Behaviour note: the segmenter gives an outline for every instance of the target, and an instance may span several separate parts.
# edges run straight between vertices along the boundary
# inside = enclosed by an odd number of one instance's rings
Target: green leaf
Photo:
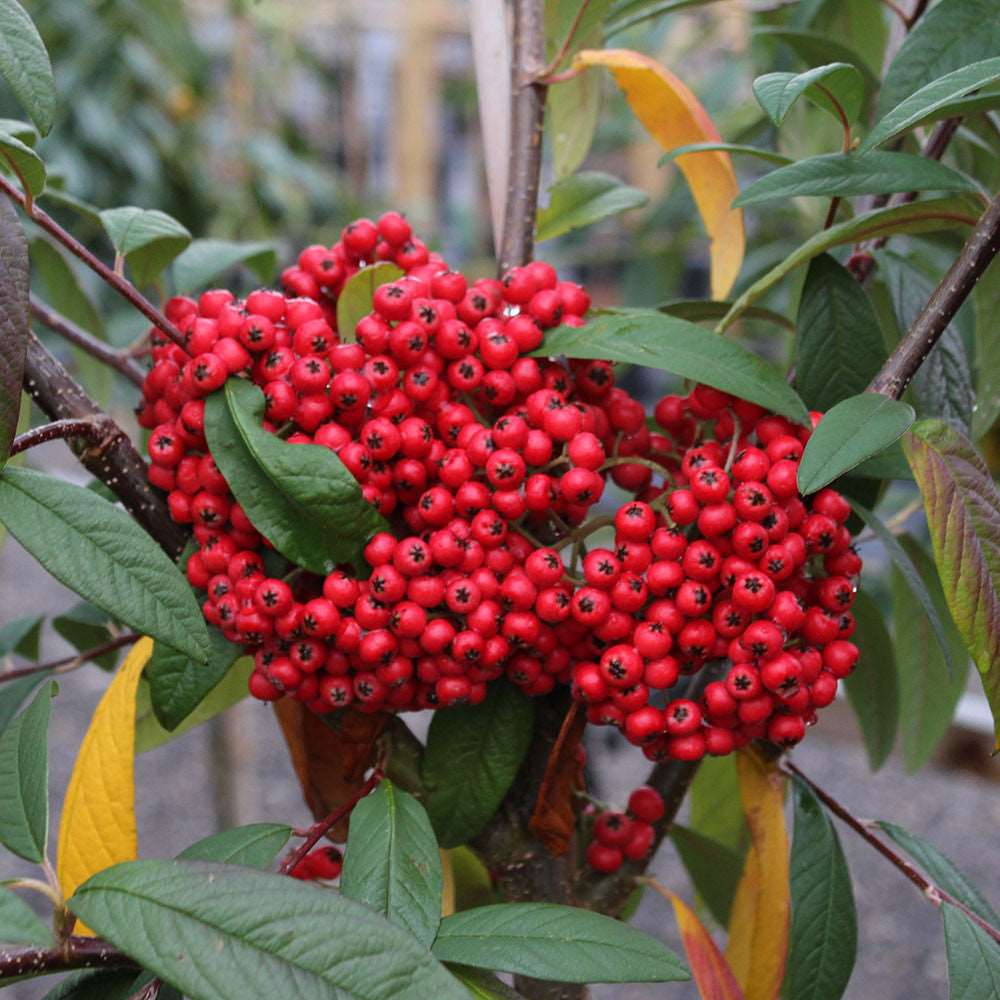
[[[6,197],[0,200],[0,469],[6,460],[17,430],[21,399],[21,392],[29,327],[28,301],[29,273],[27,244],[24,232],[13,205]],[[3,18],[4,0],[0,0],[0,26]],[[0,55],[5,44],[0,34]]]
[[[849,124],[856,121],[864,102],[864,79],[856,66],[843,62],[834,62],[798,74],[782,72],[771,73],[758,77],[753,84],[753,90],[758,102],[774,124],[780,126],[791,107],[802,95],[840,121],[845,117]]]
[[[380,262],[359,270],[345,282],[337,301],[337,320],[338,332],[341,342],[354,342],[357,323],[372,311],[374,291],[380,286],[394,281],[403,276],[403,271],[394,264],[387,262]]]
[[[669,835],[700,898],[720,927],[727,927],[733,900],[742,874],[744,863],[744,854],[714,839],[674,822],[670,827]]]
[[[51,675],[51,671],[44,671],[37,674],[29,675],[16,680],[0,683],[0,734],[4,733],[22,704],[27,700],[39,685]]]
[[[989,431],[1000,415],[1000,324],[995,321],[1000,312],[1000,259],[994,259],[977,284],[973,292],[975,307],[975,341],[977,376],[975,409],[973,415],[973,437],[977,440]]]
[[[191,242],[191,235],[183,225],[162,211],[141,209],[133,205],[101,211],[100,219],[116,253],[126,259],[136,285],[143,286],[155,281],[160,274]]]
[[[32,660],[38,660],[41,625],[45,619],[41,616],[28,615],[14,620],[0,627],[0,657],[6,656],[13,652]]]
[[[691,786],[690,800],[691,808],[689,823],[692,830],[705,837],[713,839],[743,857],[749,842],[749,834],[739,795],[739,781],[734,756],[706,758],[699,767]]]
[[[2,168],[6,171],[17,173],[27,193],[34,197],[39,195],[44,190],[46,181],[46,168],[42,159],[31,147],[15,135],[0,127],[0,156],[2,156]]]
[[[242,654],[242,648],[230,642],[216,628],[209,628],[209,654],[206,662],[202,664],[192,661],[188,655],[158,641],[144,672],[148,682],[153,710],[159,722],[167,730],[175,730],[204,699],[229,671],[233,664]]]
[[[844,398],[863,391],[883,365],[887,356],[876,315],[866,292],[847,270],[828,254],[821,254],[810,262],[800,300],[797,321],[798,334],[794,346],[795,387],[811,410],[827,411]]]
[[[33,125],[19,120],[7,118],[0,118],[0,132],[11,135],[27,146],[34,148],[37,144],[39,139],[38,131]]]
[[[762,26],[753,28],[752,39],[768,38],[788,46],[797,57],[808,66],[820,64],[842,63],[851,65],[860,71],[866,92],[873,92],[879,87],[879,82],[861,55],[849,45],[842,42],[835,36],[823,31],[772,26]]]
[[[32,240],[29,248],[33,276],[40,280],[46,303],[50,305],[58,312],[93,334],[104,339],[104,328],[99,313],[79,282],[75,272],[59,249],[42,236]]]
[[[422,772],[426,792],[425,805],[440,846],[444,848],[456,847],[475,837],[493,816],[511,785],[530,745],[535,713],[534,702],[513,685],[502,680],[491,685],[485,701],[477,705],[462,706],[434,713],[428,734]],[[454,780],[457,773],[463,777],[461,781]]]
[[[0,736],[0,842],[25,860],[40,863],[45,856],[48,834],[48,729],[52,702],[56,689],[55,682],[49,682],[35,697],[31,704]]]
[[[474,1000],[523,1000],[522,994],[518,993],[487,971],[452,963],[445,963],[450,972],[468,989],[469,993]]]
[[[256,823],[235,828],[201,839],[188,847],[177,856],[179,860],[206,861],[264,869],[270,866],[291,835],[291,828],[284,824]]]
[[[30,907],[11,891],[0,885],[0,941],[9,944],[25,944],[43,948],[52,947],[54,943],[51,930],[38,917]]]
[[[364,546],[374,533],[389,527],[378,511],[364,500],[360,485],[331,450],[317,445],[289,444],[260,427],[265,401],[260,389],[246,380],[230,379],[223,388],[206,399],[205,432],[212,452],[224,477],[253,524],[280,552],[298,565],[317,573],[328,574],[336,564],[360,559]]]
[[[745,155],[753,157],[782,166],[795,162],[792,158],[774,151],[743,144],[719,142],[689,144],[677,147],[664,154],[658,161],[659,166],[666,165],[678,157],[687,154],[700,152],[721,151],[734,155]]]
[[[850,875],[837,834],[812,790],[797,777],[794,783],[795,823],[790,865],[792,908],[789,948],[783,995],[789,1000],[841,1000],[854,967],[857,948],[857,921]]]
[[[45,995],[44,1000],[131,1000],[135,995],[138,983],[135,969],[100,969],[98,970],[85,970],[71,974],[61,981],[55,988]],[[159,995],[160,1000],[168,1000],[166,991],[173,993],[170,987],[163,987]]]
[[[897,825],[886,821],[879,821],[877,825],[900,847],[907,852],[933,882],[987,922],[995,926],[1000,925],[1000,917],[981,893],[954,864],[951,860],[937,848],[928,842]]]
[[[694,322],[717,320],[726,315],[733,304],[729,301],[717,301],[698,299],[676,299],[664,303],[657,307],[659,311],[678,318]],[[771,323],[793,334],[796,332],[796,324],[778,312],[759,307],[750,307],[743,314],[744,320],[755,320]]]
[[[798,487],[803,496],[814,493],[897,441],[914,422],[915,416],[912,406],[879,394],[864,392],[850,397],[838,403],[826,413],[806,444],[798,469]]]
[[[432,952],[441,960],[561,982],[587,983],[602,982],[659,982],[687,980],[690,974],[682,961],[661,943],[619,921],[588,910],[546,903],[492,904],[444,917]]]
[[[944,75],[917,90],[880,119],[858,147],[858,152],[863,154],[918,125],[940,108],[951,103],[972,91],[1000,80],[1000,57],[993,57],[971,64]]]
[[[1000,995],[1000,945],[966,914],[950,903],[944,902],[941,907],[948,963],[950,1000],[993,1000]]]
[[[765,407],[803,424],[809,420],[806,408],[779,371],[740,345],[693,324],[656,311],[655,310],[611,310],[600,313],[583,327],[560,327],[547,331],[542,346],[533,353],[537,356],[565,355],[570,358],[602,358],[670,371],[685,378],[704,383]]]
[[[366,905],[409,933],[424,946],[431,947],[440,922],[443,875],[439,850],[426,811],[415,798],[384,779],[374,791],[360,801],[352,813],[341,881],[341,891],[348,897]]]
[[[893,633],[899,674],[901,718],[905,720],[901,733],[902,753],[907,770],[912,773],[923,767],[949,728],[958,702],[965,688],[968,671],[961,668],[967,664],[967,655],[960,636],[951,621],[934,563],[913,538],[900,536],[900,543],[913,561],[943,623],[954,670],[950,670],[923,610],[897,567],[893,566],[891,579],[893,616]]]
[[[975,189],[975,183],[961,173],[934,160],[899,152],[874,151],[866,154],[838,153],[815,156],[772,171],[749,185],[733,202],[734,207],[752,205],[799,196],[832,197],[849,197],[858,195],[927,190],[958,191]]]
[[[926,517],[944,593],[956,626],[978,668],[1000,737],[1000,495],[988,469],[967,438],[949,424],[938,420],[919,421],[903,443],[923,498]]]
[[[6,468],[0,476],[0,519],[24,548],[28,550],[53,577],[129,627],[175,647],[204,663],[208,652],[208,634],[206,624],[191,589],[174,564],[158,545],[124,512],[87,489],[26,469]]]
[[[109,641],[112,637],[112,632],[110,627],[113,623],[107,614],[82,601],[62,615],[52,619],[52,625],[55,631],[80,653],[97,647]],[[102,670],[113,670],[118,660],[120,651],[114,650],[98,657],[93,660]]]
[[[754,283],[737,299],[729,313],[719,324],[718,331],[723,332],[752,304],[795,269],[835,246],[860,242],[880,236],[898,233],[927,233],[961,225],[974,226],[979,214],[975,207],[960,197],[915,202],[890,208],[880,209],[859,215],[819,232]]]
[[[912,480],[913,476],[903,452],[901,444],[896,444],[867,460],[852,471],[852,476],[876,479],[891,479]]]
[[[718,2],[718,0],[631,0],[631,2],[615,4],[607,22],[606,30],[608,35],[615,34],[657,17],[695,7],[704,6],[710,3]]]
[[[38,660],[38,638],[42,621],[41,617],[27,616],[8,623],[0,628],[0,658],[5,657],[14,650],[27,658]],[[49,670],[29,675],[19,679],[0,683],[0,734],[2,734],[15,716],[20,707],[32,693],[49,675]],[[0,671],[5,668],[0,664]]]
[[[136,733],[136,753],[145,753],[173,740],[224,712],[248,696],[247,683],[254,666],[252,657],[247,656],[239,658],[226,675],[184,721],[173,731],[166,730],[158,722],[152,709],[148,683],[141,680],[137,698]]]
[[[195,239],[173,260],[172,271],[175,288],[179,294],[186,294],[209,286],[217,278],[239,265],[245,265],[263,284],[273,280],[277,265],[277,253],[275,245],[269,242],[239,242],[215,239]]]
[[[853,500],[851,506],[854,511],[865,523],[883,545],[917,601],[919,602],[944,656],[950,674],[956,673],[958,669],[951,659],[951,650],[944,622],[938,613],[934,603],[915,565],[899,541],[879,518],[870,510]]]
[[[52,69],[46,49],[30,17],[16,0],[0,0],[0,74],[42,135],[47,135],[52,126],[56,109],[56,95]]]
[[[880,609],[866,591],[859,591],[851,608],[857,624],[854,640],[862,652],[861,660],[844,682],[848,698],[859,722],[872,770],[879,770],[892,751],[896,736],[899,718],[898,676],[893,646]]]
[[[116,865],[93,876],[73,896],[67,905],[86,924],[159,977],[200,1000],[227,1000],[293,996],[354,1000],[468,1000],[468,993],[416,940],[364,906],[333,892],[280,875],[203,862],[137,861]]]
[[[926,85],[955,70],[995,56],[1000,50],[1000,3],[996,0],[942,0],[921,17],[909,33],[893,60],[886,75],[879,95],[878,113],[881,117]]]
[[[625,184],[613,176],[588,170],[566,178],[549,187],[549,204],[538,212],[536,239],[539,243],[554,238],[572,230],[585,227],[607,218],[645,205],[649,199],[645,192]]]

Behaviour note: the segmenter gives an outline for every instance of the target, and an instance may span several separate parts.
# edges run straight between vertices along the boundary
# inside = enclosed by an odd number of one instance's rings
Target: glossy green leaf
[[[962,903],[984,920],[995,926],[1000,925],[1000,917],[983,895],[954,864],[951,860],[932,844],[891,822],[879,821],[878,826],[919,865],[932,882]]]
[[[864,82],[860,71],[852,64],[841,62],[834,62],[798,74],[782,72],[771,73],[758,77],[753,84],[753,90],[758,102],[774,124],[780,126],[789,110],[800,97],[806,97],[809,101],[831,114],[839,121],[845,119],[849,125],[856,121],[864,100]]]
[[[881,118],[921,88],[958,69],[996,56],[1000,49],[1000,3],[996,0],[941,0],[919,18],[896,54],[887,72],[879,95],[878,114]]]
[[[0,737],[0,843],[25,860],[40,863],[45,856],[48,834],[49,813],[48,808],[48,731],[52,700],[57,686],[50,681],[38,692],[32,702],[6,729]]]
[[[534,702],[513,685],[503,680],[492,684],[485,700],[478,705],[462,706],[433,714],[421,771],[426,793],[424,802],[440,846],[446,848],[456,847],[475,837],[493,816],[514,780],[530,744],[535,714]],[[455,781],[455,774],[462,774],[462,781]]]
[[[661,166],[671,162],[678,157],[691,153],[715,151],[727,152],[731,155],[746,155],[782,166],[795,162],[792,158],[768,149],[763,149],[750,145],[720,142],[704,142],[684,145],[671,150],[664,154],[657,163]]]
[[[617,33],[669,13],[674,13],[688,9],[708,5],[719,0],[627,0],[627,2],[614,4],[607,21],[606,31],[609,35]]]
[[[339,336],[342,342],[354,342],[357,323],[372,311],[374,291],[380,286],[394,281],[403,276],[403,271],[394,264],[384,261],[364,268],[352,275],[345,283],[337,301],[337,324]]]
[[[233,664],[242,654],[242,648],[230,642],[216,628],[209,628],[209,653],[207,661],[203,664],[192,661],[190,657],[158,641],[144,672],[148,682],[153,710],[159,722],[167,730],[175,730],[207,696],[229,671]]]
[[[33,149],[14,134],[6,130],[0,124],[0,167],[6,171],[15,174],[31,196],[38,196],[44,190],[46,181],[46,169],[44,161]]]
[[[876,393],[860,393],[838,403],[826,413],[806,444],[798,469],[798,487],[803,496],[814,493],[897,441],[914,422],[915,415],[912,406]]]
[[[24,548],[28,550],[54,578],[129,627],[184,651],[203,663],[208,653],[208,631],[190,586],[163,550],[126,513],[89,490],[27,469],[6,468],[0,476],[0,519]]]
[[[225,676],[175,730],[170,731],[160,725],[152,709],[148,683],[141,680],[137,697],[136,728],[136,753],[145,753],[173,740],[217,716],[248,697],[247,682],[254,668],[253,659],[247,656],[237,660]]]
[[[706,758],[699,767],[691,785],[689,825],[694,832],[717,841],[743,857],[749,842],[749,833],[739,795],[739,781],[734,756]]]
[[[833,34],[818,30],[777,26],[755,26],[751,35],[755,39],[770,39],[785,45],[806,65],[810,67],[835,63],[849,64],[860,71],[866,92],[872,92],[878,88],[879,82],[859,52]]]
[[[942,652],[950,675],[958,671],[958,666],[952,662],[950,647],[944,621],[939,615],[932,599],[919,573],[912,560],[897,538],[873,512],[855,501],[852,501],[852,508],[855,514],[860,517],[882,544],[921,607]]]
[[[12,891],[0,886],[0,942],[7,944],[25,944],[43,948],[50,947],[54,944],[52,932],[25,902]]]
[[[112,619],[105,613],[82,601],[68,611],[52,620],[53,629],[74,648],[81,653],[107,643],[112,637]],[[98,657],[93,660],[102,670],[112,670],[116,664],[120,654],[120,650],[114,650]]]
[[[257,529],[287,558],[313,572],[327,574],[339,563],[359,559],[364,546],[374,533],[388,526],[376,509],[364,500],[360,486],[332,450],[319,445],[289,444],[260,427],[265,401],[260,389],[248,381],[229,379],[224,388],[206,399],[205,432],[213,455],[234,494]]]
[[[819,232],[754,283],[737,299],[729,313],[719,324],[718,331],[723,332],[752,304],[795,269],[835,246],[857,243],[880,236],[898,233],[923,233],[975,225],[979,214],[975,206],[960,197],[915,202],[890,208],[880,209],[859,215]]]
[[[374,791],[360,801],[352,813],[341,881],[341,891],[348,897],[366,905],[409,933],[427,948],[433,943],[440,922],[443,876],[439,849],[426,811],[415,798],[384,779]]]
[[[442,922],[432,951],[441,960],[561,982],[658,982],[688,980],[689,972],[681,960],[658,941],[620,922],[589,910],[546,903],[486,905],[446,917]]]
[[[47,135],[52,126],[56,110],[56,93],[50,60],[44,45],[30,17],[16,0],[0,0],[0,73],[18,101],[42,135]]]
[[[794,809],[795,823],[790,865],[792,908],[789,948],[783,995],[789,1000],[841,1000],[851,975],[857,952],[857,919],[849,870],[836,832],[815,795],[805,783],[797,778],[794,783]]]
[[[674,822],[669,828],[669,835],[700,898],[720,927],[727,927],[733,900],[742,874],[744,863],[744,854],[714,839]]]
[[[570,358],[602,358],[666,370],[692,380],[704,383],[765,407],[803,424],[808,420],[806,408],[779,371],[742,346],[691,323],[656,311],[623,309],[601,312],[583,327],[558,327],[546,333],[542,346],[532,353],[536,356],[564,355]]]
[[[14,207],[8,199],[2,198],[0,202],[0,469],[7,458],[11,444],[17,432],[27,340],[29,332],[28,303],[29,271],[27,244],[24,232]],[[0,19],[3,9],[0,3]]]
[[[658,306],[659,311],[692,322],[699,322],[719,319],[727,314],[732,305],[731,301],[718,301],[699,299],[678,299],[666,302]],[[793,334],[797,331],[795,323],[780,313],[760,307],[750,307],[743,314],[743,320],[754,320],[773,324]]]
[[[919,421],[904,441],[907,456],[923,496],[925,512],[942,586],[954,621],[978,669],[1000,735],[1000,494],[988,469],[967,438],[949,424],[936,420]]]
[[[862,652],[856,667],[844,682],[848,698],[858,720],[872,770],[878,770],[886,761],[894,746],[899,720],[899,689],[895,653],[881,610],[867,592],[860,590],[851,609],[858,625],[853,640]]]
[[[523,1000],[522,994],[518,993],[495,976],[484,970],[453,963],[445,963],[450,972],[466,987],[474,1000]]]
[[[899,152],[874,151],[865,154],[839,153],[815,156],[772,171],[749,185],[733,202],[735,207],[759,204],[799,196],[828,197],[852,197],[856,195],[928,190],[943,191],[975,190],[975,183],[959,172],[934,160]]]
[[[857,151],[862,154],[909,130],[928,118],[938,109],[949,104],[973,91],[1000,80],[1000,56],[976,62],[946,74],[922,87],[904,100],[881,118],[861,143]]]
[[[852,476],[876,479],[891,479],[912,480],[913,476],[903,452],[901,444],[896,444],[861,464],[852,471]]]
[[[645,205],[649,199],[645,192],[625,184],[613,176],[603,173],[588,171],[567,177],[549,188],[549,204],[538,212],[536,239],[539,243],[554,238],[572,230],[586,227],[607,218]]]
[[[824,412],[847,397],[863,391],[885,362],[887,355],[876,315],[866,292],[847,270],[828,254],[822,254],[810,261],[800,300],[797,321],[798,332],[794,344],[795,387],[810,408]]]
[[[214,239],[195,239],[173,260],[172,271],[175,286],[179,294],[186,294],[209,286],[218,278],[239,265],[243,265],[251,271],[259,281],[266,283],[273,280],[277,265],[277,251],[275,245],[269,242],[242,242]]]
[[[33,148],[37,145],[39,138],[38,130],[31,124],[16,119],[0,118],[0,131],[13,136],[26,145]]]
[[[893,631],[900,685],[901,739],[903,758],[908,771],[915,772],[924,766],[946,733],[966,684],[968,658],[960,636],[951,621],[935,566],[916,541],[905,535],[898,539],[916,567],[943,624],[953,667],[951,671],[921,606],[897,566],[892,569],[891,585],[893,616]]]
[[[288,841],[291,834],[291,828],[284,824],[256,823],[227,830],[202,839],[189,846],[177,856],[179,860],[207,861],[265,869],[271,865],[277,855]]]
[[[162,272],[191,242],[191,235],[183,225],[165,213],[155,209],[147,210],[132,206],[104,210],[100,214],[101,222],[117,254],[124,258],[137,285],[144,286],[155,280]]]
[[[941,907],[948,964],[949,984],[949,997],[953,1000],[995,1000],[1000,994],[1000,945],[966,914],[946,901]]]
[[[116,865],[93,876],[69,900],[69,908],[94,930],[164,980],[200,1000],[259,1000],[292,995],[303,998],[358,1000],[469,1000],[467,992],[416,940],[364,906],[333,892],[280,875],[203,862],[139,861]]]

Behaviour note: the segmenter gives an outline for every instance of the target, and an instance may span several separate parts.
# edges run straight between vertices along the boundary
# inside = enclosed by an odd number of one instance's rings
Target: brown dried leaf
[[[551,854],[558,856],[568,851],[575,824],[574,793],[583,786],[581,765],[575,756],[586,724],[586,715],[579,710],[579,704],[574,702],[565,717],[558,736],[550,753],[536,803],[529,822],[529,828]]]

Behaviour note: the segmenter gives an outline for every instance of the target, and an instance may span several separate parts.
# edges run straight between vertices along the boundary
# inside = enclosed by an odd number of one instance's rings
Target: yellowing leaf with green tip
[[[136,642],[98,704],[76,759],[64,802],[59,833],[57,874],[64,897],[69,899],[79,885],[96,873],[117,863],[136,859],[137,841],[135,809],[134,758],[136,695],[139,679],[153,649],[153,640],[145,636]]]
[[[783,780],[774,763],[765,760],[754,751],[742,751],[736,756],[741,798],[751,837],[745,866],[732,906],[726,957],[747,1000],[776,1000],[781,990],[788,950],[790,913],[790,876],[788,839],[783,810]]]
[[[653,59],[635,51],[620,49],[587,49],[576,54],[572,65],[579,70],[601,65],[609,70],[644,128],[666,152],[688,144],[721,142],[720,136],[707,111],[684,83]],[[744,256],[745,237],[742,210],[730,207],[739,190],[730,156],[724,151],[718,149],[680,155],[676,161],[687,182],[710,239],[712,299],[724,299],[738,276]]]

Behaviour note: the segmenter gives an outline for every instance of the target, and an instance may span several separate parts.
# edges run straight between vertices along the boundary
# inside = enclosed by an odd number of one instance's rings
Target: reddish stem
[[[49,671],[64,673],[100,656],[136,642],[141,636],[134,633],[127,633],[100,645],[73,655],[44,663],[0,673],[0,684],[19,679],[24,677]]]
[[[14,455],[44,443],[55,440],[80,437],[85,437],[93,441],[100,441],[109,429],[96,420],[84,419],[60,419],[30,430],[16,437],[10,446],[10,455]]]

